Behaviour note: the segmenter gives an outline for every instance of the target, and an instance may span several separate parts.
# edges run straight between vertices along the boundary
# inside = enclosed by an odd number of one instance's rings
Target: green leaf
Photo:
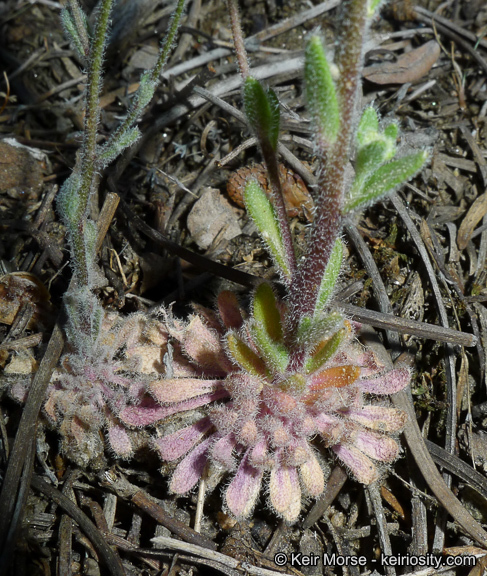
[[[323,315],[317,315],[313,318],[305,317],[301,318],[297,331],[296,342],[299,345],[303,345],[308,349],[312,348],[325,338],[330,338],[332,334],[339,330],[343,326],[344,318],[341,313],[336,311]]]
[[[248,213],[254,222],[258,230],[260,235],[264,241],[280,272],[289,279],[291,276],[290,270],[277,217],[274,208],[259,183],[256,180],[252,179],[246,183],[244,194],[244,201]]]
[[[374,107],[370,106],[363,111],[359,124],[356,137],[359,148],[360,147],[364,146],[376,139],[379,131],[379,122],[377,113]]]
[[[62,8],[60,15],[65,34],[75,50],[80,61],[86,66],[88,66],[89,40],[89,27],[88,20],[85,13],[79,4],[78,0],[70,0],[69,5]]]
[[[362,177],[368,175],[394,156],[395,150],[391,151],[391,147],[388,140],[386,138],[382,138],[373,141],[364,146],[359,149],[357,156],[355,168],[357,178],[364,178]]]
[[[258,376],[265,376],[267,373],[266,366],[264,360],[259,356],[244,342],[232,332],[227,334],[227,342],[228,350],[235,361],[244,369],[251,374]]]
[[[312,118],[320,137],[324,139],[326,144],[332,144],[338,135],[340,124],[340,114],[338,100],[335,85],[321,39],[317,36],[312,36],[307,44],[305,52],[305,65],[304,72],[308,105]]]
[[[61,20],[65,35],[67,38],[79,59],[86,65],[86,56],[84,52],[83,44],[71,14],[69,10],[65,6],[61,11]]]
[[[72,173],[64,183],[59,191],[56,202],[57,208],[65,226],[69,232],[75,233],[76,228],[80,217],[81,204],[79,195],[79,191],[81,184],[81,179],[79,174],[77,171],[73,171]]]
[[[382,1],[383,0],[369,0],[367,15],[368,19],[369,18],[373,17]]]
[[[388,125],[387,125],[384,130],[384,135],[390,140],[394,143],[396,142],[398,136],[399,130],[398,126],[396,123],[392,123]]]
[[[105,145],[100,148],[97,162],[100,168],[102,169],[109,165],[114,160],[127,148],[134,144],[141,136],[141,133],[138,127],[133,127],[126,130],[122,130],[111,139]]]
[[[278,142],[280,119],[279,101],[274,91],[270,90],[266,91],[258,80],[249,76],[245,80],[243,91],[244,107],[247,119],[263,146],[267,141],[275,152]]]
[[[336,240],[332,251],[321,282],[315,307],[315,315],[321,313],[327,304],[334,290],[341,270],[343,258],[343,244],[340,238]]]
[[[250,330],[253,338],[261,351],[268,366],[273,370],[284,371],[288,365],[289,359],[289,355],[287,350],[283,343],[283,333],[280,313],[274,293],[271,287],[268,283],[261,283],[256,290],[253,301],[253,321]]]
[[[428,157],[428,152],[422,151],[385,164],[379,168],[364,182],[362,186],[351,195],[346,201],[343,210],[343,214],[372,203],[412,177],[423,167]]]
[[[358,152],[355,167],[355,178],[350,189],[349,194],[351,198],[355,197],[363,187],[366,179],[386,162],[394,157],[396,151],[395,140],[393,141],[380,135],[379,138],[372,141],[359,149]]]
[[[270,370],[271,372],[283,373],[286,369],[289,363],[289,353],[284,344],[272,340],[266,330],[261,326],[253,322],[250,327],[250,333],[253,340],[259,350],[266,365]]]
[[[254,295],[253,304],[253,317],[255,322],[265,330],[271,340],[282,343],[283,335],[280,312],[277,305],[277,301],[274,293],[270,285],[263,281],[257,288]]]
[[[157,88],[158,82],[153,79],[151,70],[142,72],[140,79],[139,87],[135,95],[138,110],[142,111],[151,101]]]
[[[313,373],[319,369],[329,360],[335,355],[340,345],[343,341],[346,335],[350,333],[350,324],[346,322],[346,325],[336,332],[329,338],[322,341],[315,351],[305,363],[305,370],[307,374]]]

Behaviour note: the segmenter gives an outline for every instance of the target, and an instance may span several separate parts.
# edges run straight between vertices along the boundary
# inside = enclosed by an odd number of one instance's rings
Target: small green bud
[[[364,146],[375,140],[379,131],[379,121],[377,113],[374,107],[370,106],[363,111],[359,124],[356,137],[359,148],[360,147]]]
[[[280,118],[279,102],[275,93],[273,90],[266,91],[259,81],[249,76],[245,80],[243,91],[243,96],[245,112],[246,116],[251,127],[261,142],[262,145],[267,141],[275,152],[278,142]]]
[[[312,36],[307,44],[305,54],[305,64],[304,73],[306,84],[306,91],[308,106],[318,133],[320,137],[324,138],[326,145],[334,142],[338,134],[340,125],[340,114],[338,100],[335,85],[321,39],[317,36]]]

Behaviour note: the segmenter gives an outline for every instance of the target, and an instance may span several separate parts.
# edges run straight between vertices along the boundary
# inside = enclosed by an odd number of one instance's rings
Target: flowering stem
[[[179,28],[182,15],[186,4],[186,0],[179,0],[176,8],[172,15],[169,23],[168,30],[163,43],[161,46],[156,64],[148,73],[141,78],[139,88],[132,101],[132,103],[123,121],[111,135],[105,146],[105,149],[110,149],[121,135],[125,134],[133,127],[145,108],[152,98],[160,79],[160,75],[167,62]]]
[[[341,30],[337,60],[340,77],[337,83],[340,111],[340,126],[336,141],[328,152],[327,161],[318,178],[318,193],[315,218],[310,234],[307,250],[291,288],[289,302],[293,311],[287,333],[295,334],[301,318],[313,316],[319,288],[335,242],[342,229],[342,209],[346,184],[345,177],[353,128],[353,120],[356,107],[356,97],[359,84],[362,48],[367,19],[367,3],[362,0],[349,0],[343,8],[346,15]]]
[[[107,31],[113,0],[103,0],[97,18],[90,51],[90,64],[88,72],[86,106],[82,150],[81,171],[81,181],[78,193],[79,201],[76,214],[77,228],[75,232],[71,231],[77,279],[83,285],[89,286],[90,264],[86,251],[85,234],[85,225],[89,202],[96,174],[96,146],[97,130],[100,114],[99,98],[102,82],[102,67],[107,35]]]
[[[237,60],[240,72],[244,81],[249,74],[249,63],[247,53],[245,48],[237,3],[237,0],[227,0],[227,6],[230,18],[233,38]]]
[[[255,126],[254,129],[256,133],[265,163],[272,193],[273,204],[275,209],[289,268],[289,276],[283,279],[288,285],[292,284],[296,275],[297,266],[290,227],[285,206],[283,191],[279,175],[279,169],[275,143],[270,142],[269,134],[260,126]],[[245,80],[250,77],[250,71],[248,58],[244,43],[238,7],[236,0],[227,0],[227,6],[230,17],[235,50],[239,68],[245,84]],[[276,106],[279,106],[276,98]]]

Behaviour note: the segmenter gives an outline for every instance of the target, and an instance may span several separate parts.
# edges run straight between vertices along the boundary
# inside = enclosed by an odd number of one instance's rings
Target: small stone
[[[46,155],[42,151],[25,146],[11,138],[0,141],[0,192],[14,191],[18,191],[29,197],[36,197],[41,187],[43,180],[43,173],[47,170],[48,164],[48,160]]]
[[[217,236],[222,240],[230,240],[241,234],[241,230],[235,210],[231,206],[229,202],[221,195],[218,189],[210,188],[205,188],[199,200],[196,202],[188,216],[187,224],[192,237],[196,243],[201,249],[205,250],[211,246]]]

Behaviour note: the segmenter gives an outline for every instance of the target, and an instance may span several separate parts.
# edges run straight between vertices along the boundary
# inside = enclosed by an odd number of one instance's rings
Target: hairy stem
[[[227,0],[227,6],[230,18],[233,38],[238,65],[241,74],[244,80],[249,74],[249,63],[247,54],[244,43],[242,30],[239,15],[237,0]]]
[[[301,318],[313,315],[319,288],[335,242],[342,229],[342,208],[345,190],[345,177],[349,155],[357,93],[359,83],[363,40],[366,27],[367,3],[362,0],[349,0],[344,7],[344,19],[338,44],[339,48],[336,61],[340,74],[337,86],[340,109],[340,127],[336,141],[329,151],[326,166],[323,166],[318,178],[318,193],[315,218],[310,234],[306,254],[299,268],[296,280],[291,287],[290,296],[290,305],[292,309],[291,321],[286,331],[290,334],[295,334]],[[295,358],[299,364],[303,355],[296,349]]]
[[[86,103],[80,176],[81,174],[81,184],[78,191],[79,203],[76,216],[77,230],[71,232],[73,243],[72,249],[74,253],[77,281],[83,285],[89,286],[90,280],[90,265],[86,251],[85,236],[85,225],[89,202],[96,174],[96,147],[97,129],[100,115],[99,96],[101,89],[103,75],[102,70],[109,18],[114,0],[103,0],[98,13],[90,51],[90,64],[88,72]]]
[[[180,25],[181,18],[185,8],[186,0],[178,0],[177,6],[170,20],[167,33],[160,49],[157,62],[149,74],[149,78],[145,86],[142,81],[140,86],[132,101],[131,105],[124,120],[116,130],[111,135],[105,146],[106,149],[110,148],[120,135],[126,133],[136,122],[151,98],[159,81],[160,74],[166,65]],[[152,93],[149,98],[145,97],[142,93],[150,82]]]
[[[168,31],[166,35],[158,57],[158,60],[152,72],[152,81],[158,81],[160,75],[166,64],[172,49],[173,45],[180,23],[185,6],[187,0],[178,0],[177,6],[171,17],[168,28]]]
[[[290,276],[289,280],[284,279],[290,288],[296,279],[297,271],[297,264],[289,221],[285,206],[283,192],[279,174],[278,159],[275,151],[269,143],[265,142],[261,142],[261,147],[272,191],[272,198],[278,221],[283,243],[289,266]]]

